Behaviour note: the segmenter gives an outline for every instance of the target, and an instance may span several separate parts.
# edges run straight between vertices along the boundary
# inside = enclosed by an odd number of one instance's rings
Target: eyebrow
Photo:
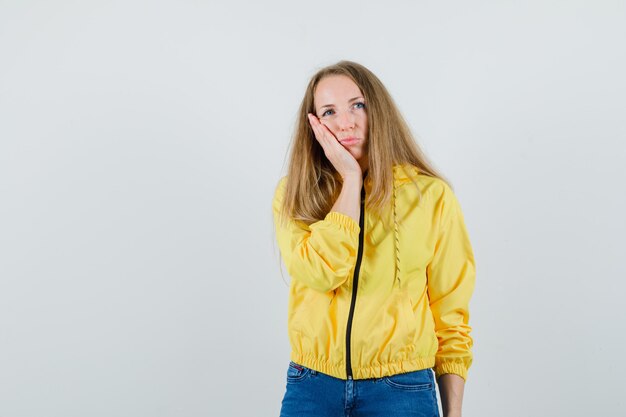
[[[354,101],[358,99],[363,99],[363,97],[359,96],[353,98],[347,101],[350,102]],[[331,104],[326,104],[328,105],[324,105],[319,108],[320,110],[327,107],[332,107],[335,105]]]

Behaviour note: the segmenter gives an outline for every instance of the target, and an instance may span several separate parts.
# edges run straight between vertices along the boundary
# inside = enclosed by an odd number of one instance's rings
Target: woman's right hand
[[[320,143],[328,160],[329,160],[344,180],[349,177],[362,178],[362,171],[358,162],[350,152],[343,147],[331,131],[324,125],[323,125],[315,115],[309,113],[308,116],[310,124],[314,132],[316,140]]]

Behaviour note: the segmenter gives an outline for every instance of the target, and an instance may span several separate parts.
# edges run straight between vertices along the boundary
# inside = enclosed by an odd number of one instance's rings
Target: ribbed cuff
[[[351,217],[347,215],[340,212],[332,211],[325,216],[325,220],[337,224],[346,228],[350,231],[357,233],[361,232],[360,231],[360,227],[358,223]]]
[[[465,380],[467,379],[467,375],[468,371],[466,367],[458,363],[450,362],[442,363],[436,366],[435,367],[435,375],[437,379],[444,374],[455,374],[461,376]]]

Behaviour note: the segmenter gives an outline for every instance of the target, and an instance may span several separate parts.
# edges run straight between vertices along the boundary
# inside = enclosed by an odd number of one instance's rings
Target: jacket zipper
[[[353,378],[351,362],[351,331],[356,299],[360,266],[363,252],[364,228],[364,213],[365,191],[364,183],[361,190],[361,196],[360,215],[359,222],[360,228],[358,248],[357,259],[355,266],[353,281],[353,285],[351,302],[348,319],[346,337],[346,366],[347,378],[351,380]]]

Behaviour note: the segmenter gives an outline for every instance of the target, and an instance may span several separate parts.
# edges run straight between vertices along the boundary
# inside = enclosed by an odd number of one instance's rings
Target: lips
[[[354,137],[348,137],[340,140],[341,144],[346,145],[350,145],[358,142],[359,140],[358,138]]]

